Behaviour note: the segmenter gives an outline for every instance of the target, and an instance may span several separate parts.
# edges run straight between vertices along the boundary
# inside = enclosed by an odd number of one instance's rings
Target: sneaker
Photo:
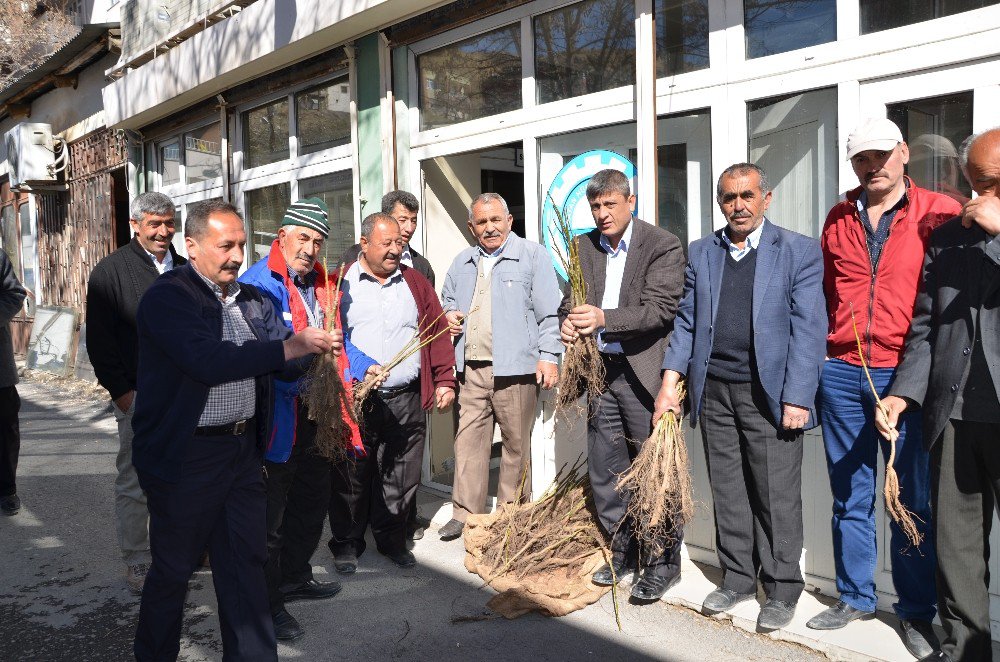
[[[7,516],[11,516],[16,515],[19,511],[21,506],[21,502],[18,496],[16,494],[7,496],[0,497],[0,512]]]
[[[141,595],[149,568],[149,564],[141,563],[140,564],[128,565],[125,576],[128,588],[133,595]]]

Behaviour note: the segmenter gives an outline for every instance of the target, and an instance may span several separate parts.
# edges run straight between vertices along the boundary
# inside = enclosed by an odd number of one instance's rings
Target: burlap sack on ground
[[[491,579],[494,568],[488,567],[483,560],[484,549],[490,538],[488,529],[499,517],[501,510],[490,514],[469,516],[464,529],[464,539],[467,552],[465,563],[467,570],[478,575],[499,593],[486,604],[488,608],[508,619],[512,619],[533,611],[549,616],[563,616],[598,601],[611,587],[594,585],[590,577],[605,561],[604,552],[595,544],[594,553],[569,567],[559,567],[538,573],[532,573],[519,578],[508,572]]]

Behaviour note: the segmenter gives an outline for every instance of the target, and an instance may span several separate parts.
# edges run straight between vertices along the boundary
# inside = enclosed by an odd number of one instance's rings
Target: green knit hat
[[[314,197],[297,201],[288,208],[283,218],[281,225],[286,226],[290,225],[310,228],[322,234],[324,238],[329,235],[328,212],[328,206],[319,198]]]

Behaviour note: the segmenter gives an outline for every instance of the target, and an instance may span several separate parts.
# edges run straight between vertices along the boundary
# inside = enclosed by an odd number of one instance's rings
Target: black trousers
[[[16,475],[20,446],[19,419],[20,400],[16,387],[12,386],[0,388],[0,497],[10,496],[16,494]]]
[[[265,569],[270,606],[273,613],[284,607],[284,599],[280,587],[284,585],[298,585],[313,579],[311,558],[319,543],[329,506],[331,479],[331,463],[315,453],[316,424],[308,418],[306,407],[300,406],[297,413],[296,442],[287,461],[283,463],[265,461],[267,500],[267,562]]]
[[[625,516],[629,495],[620,493],[615,486],[619,475],[629,468],[633,459],[652,430],[653,398],[640,383],[623,355],[602,355],[606,370],[605,387],[600,396],[592,399],[589,404],[588,431],[588,469],[596,508],[601,525],[612,538],[612,549],[615,554],[638,559],[642,566],[655,569],[657,575],[670,578],[680,573],[680,550],[683,533],[681,529],[676,530],[653,549],[639,549],[632,531],[632,521]]]
[[[991,660],[990,601],[988,590],[990,577],[988,564],[990,555],[989,538],[1000,489],[1000,424],[970,422],[951,420],[931,451],[932,489],[932,511],[936,535],[938,610],[946,634],[941,649],[957,661]]]
[[[268,603],[264,567],[266,560],[266,498],[261,459],[256,447],[252,426],[248,426],[246,434],[238,436],[196,436],[188,442],[181,480],[169,483],[144,471],[137,471],[141,485],[146,494],[150,517],[150,541],[152,560],[142,594],[134,651],[139,662],[173,660],[178,657],[184,604],[189,580],[207,546],[210,553],[222,635],[224,660],[277,661],[276,642]]]
[[[755,593],[758,575],[768,598],[796,603],[804,587],[799,562],[803,545],[803,529],[801,495],[802,431],[778,430],[765,414],[767,406],[762,388],[756,383],[729,383],[707,377],[700,421],[715,510],[717,551],[724,574],[723,588],[743,593]]]
[[[420,402],[419,382],[410,389],[389,395],[373,394],[365,404],[361,424],[362,439],[367,453],[367,458],[343,461],[333,467],[329,516],[332,535],[329,546],[335,555],[350,551],[359,557],[365,549],[365,531],[370,523],[378,551],[388,554],[400,552],[406,549],[406,528],[420,482],[426,426],[426,418]]]

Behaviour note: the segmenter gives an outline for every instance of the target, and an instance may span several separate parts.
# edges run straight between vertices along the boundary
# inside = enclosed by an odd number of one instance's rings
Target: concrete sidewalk
[[[711,574],[692,564],[686,564],[683,581],[664,602],[644,607],[620,602],[623,631],[616,631],[611,593],[594,605],[557,620],[531,615],[507,622],[484,610],[492,592],[464,568],[462,542],[441,543],[433,529],[415,547],[417,567],[401,571],[372,550],[362,556],[358,574],[343,579],[344,589],[334,600],[289,605],[308,633],[292,645],[278,647],[281,659],[324,660],[566,660],[591,659],[638,660],[820,660],[825,656],[805,647],[752,632],[756,606],[736,614],[732,624],[691,612],[711,588]],[[139,602],[125,590],[113,526],[114,459],[117,447],[114,422],[106,399],[89,391],[70,391],[65,385],[27,382],[21,385],[23,442],[18,487],[25,506],[17,517],[0,517],[0,660],[62,660],[106,662],[131,659],[131,643]],[[181,659],[214,660],[222,658],[211,573],[203,572],[192,578],[184,624]],[[835,658],[907,660],[894,647],[898,639],[886,622],[867,623],[843,632],[843,639],[861,642],[867,648],[851,656],[848,644],[831,639],[798,641],[803,620],[819,609],[807,599],[801,603],[796,625],[780,636],[814,647]],[[420,492],[421,512],[442,524],[451,512],[440,495]],[[312,559],[317,578],[330,579],[333,560],[323,544]]]

